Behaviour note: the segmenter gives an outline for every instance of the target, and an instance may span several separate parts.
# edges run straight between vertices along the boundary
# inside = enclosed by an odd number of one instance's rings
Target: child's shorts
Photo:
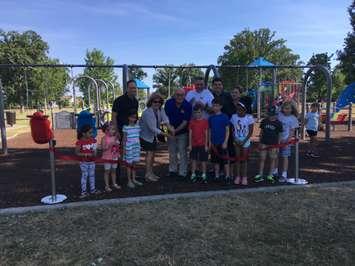
[[[243,148],[249,148],[251,144],[251,143],[250,139],[248,139],[243,146]],[[235,141],[242,142],[240,141],[244,141],[245,138],[239,138],[235,137]]]
[[[250,152],[250,148],[249,147],[247,148],[242,147],[238,146],[235,146],[235,157],[239,158],[237,159],[239,160],[235,162],[243,162],[248,161]]]
[[[317,136],[317,131],[311,130],[306,130],[307,133],[309,137]]]
[[[207,162],[208,160],[208,152],[206,151],[204,146],[199,146],[197,147],[192,147],[192,149],[190,153],[190,159],[196,161]]]
[[[113,169],[117,169],[118,165],[119,164],[114,163],[116,164],[108,163],[104,163],[104,170],[108,171],[109,170]]]
[[[287,145],[287,146],[280,148],[280,156],[283,157],[290,157],[291,155],[291,145]]]
[[[262,157],[266,157],[267,153],[271,159],[276,159],[278,155],[278,148],[265,149],[269,146],[270,146],[272,145],[268,145],[266,144],[260,143],[260,156]]]
[[[228,160],[225,158],[221,158],[223,157],[227,157],[228,155],[228,149],[223,149],[221,144],[217,144],[219,145],[214,145],[212,146],[216,149],[211,151],[211,162],[215,164],[219,164],[224,165],[228,163]]]

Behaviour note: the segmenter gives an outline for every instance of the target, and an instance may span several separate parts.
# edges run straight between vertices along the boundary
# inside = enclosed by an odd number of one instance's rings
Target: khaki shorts
[[[278,148],[271,148],[273,149],[262,150],[260,151],[260,155],[262,158],[266,158],[267,154],[268,154],[271,159],[276,159],[278,156]],[[264,149],[271,145],[260,144],[259,148],[262,149]]]

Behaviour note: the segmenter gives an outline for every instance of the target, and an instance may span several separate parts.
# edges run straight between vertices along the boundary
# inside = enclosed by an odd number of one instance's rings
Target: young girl
[[[318,105],[317,103],[312,103],[310,112],[307,113],[305,118],[306,126],[306,131],[310,139],[309,144],[309,146],[307,154],[308,157],[317,158],[320,156],[316,153],[317,136],[319,124],[319,120]]]
[[[114,161],[118,161],[119,155],[119,141],[117,136],[116,131],[112,123],[106,123],[102,126],[102,130],[105,134],[101,140],[101,144],[103,151],[102,159],[107,160]],[[122,188],[116,183],[116,170],[118,166],[118,162],[116,163],[112,162],[104,163],[104,170],[105,192],[111,192],[112,190],[109,183],[109,177],[111,173],[112,186],[116,189]]]
[[[278,120],[282,123],[283,129],[281,135],[281,139],[280,143],[286,143],[290,141],[295,135],[295,129],[299,127],[299,123],[297,119],[297,111],[295,106],[290,102],[284,102],[281,107],[281,111],[278,115]],[[291,147],[292,146],[288,145],[280,149],[280,155],[282,163],[282,173],[280,179],[279,177],[279,182],[287,182],[288,163],[288,159],[291,155]],[[273,175],[278,175],[278,169],[275,169]]]
[[[81,194],[80,198],[84,198],[88,196],[87,191],[87,178],[89,178],[90,192],[92,194],[97,194],[100,192],[95,189],[95,165],[94,158],[96,155],[97,146],[96,139],[92,137],[93,131],[92,127],[89,125],[83,125],[78,133],[78,140],[76,143],[76,147],[75,151],[76,155],[82,157],[80,164],[81,173]]]
[[[130,188],[135,188],[136,185],[141,186],[144,184],[136,180],[136,173],[135,166],[140,160],[140,142],[139,137],[140,131],[140,127],[137,123],[137,114],[136,110],[130,110],[128,116],[128,125],[125,125],[122,130],[123,134],[123,159],[127,166],[127,173],[128,181],[127,186]]]
[[[234,132],[234,141],[236,153],[236,157],[244,157],[245,159],[236,162],[236,176],[234,182],[237,185],[241,184],[244,185],[248,185],[247,170],[247,159],[251,143],[250,139],[253,133],[254,119],[252,115],[250,114],[251,112],[250,102],[248,98],[242,97],[237,105],[237,109],[236,114],[233,115],[230,121],[233,126]]]

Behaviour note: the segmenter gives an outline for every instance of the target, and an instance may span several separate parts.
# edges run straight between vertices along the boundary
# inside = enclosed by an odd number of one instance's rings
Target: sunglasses
[[[153,103],[157,103],[162,104],[162,102],[158,100],[154,101],[151,102]]]

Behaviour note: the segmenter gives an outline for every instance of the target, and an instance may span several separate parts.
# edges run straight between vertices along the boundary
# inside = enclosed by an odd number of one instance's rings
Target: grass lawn
[[[0,216],[0,265],[191,265],[355,265],[355,186],[335,186],[330,188],[318,188],[271,193],[247,193],[231,196],[221,196],[202,199],[185,199],[101,207],[83,207],[40,213]]]

